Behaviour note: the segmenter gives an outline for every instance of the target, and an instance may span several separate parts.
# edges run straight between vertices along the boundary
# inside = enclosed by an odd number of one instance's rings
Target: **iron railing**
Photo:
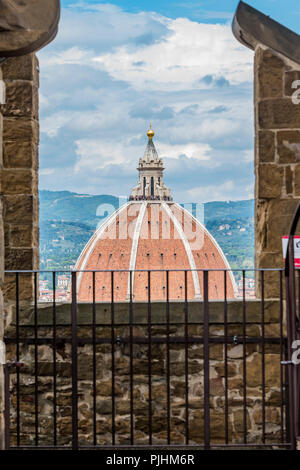
[[[281,364],[288,359],[287,342],[284,319],[284,281],[283,270],[255,270],[258,299],[249,301],[246,296],[246,281],[249,270],[240,270],[243,292],[241,300],[227,298],[228,271],[222,269],[224,282],[224,299],[215,301],[209,297],[210,270],[202,270],[202,300],[191,301],[188,296],[188,270],[182,270],[184,282],[184,298],[177,302],[169,300],[169,283],[173,270],[164,271],[166,290],[164,302],[153,302],[151,298],[151,281],[155,271],[145,271],[148,284],[148,299],[143,302],[134,302],[131,288],[128,302],[116,302],[114,296],[115,271],[110,271],[110,302],[96,302],[97,273],[104,271],[91,271],[93,296],[90,303],[78,303],[77,272],[71,271],[71,304],[56,303],[57,273],[51,272],[53,295],[52,304],[40,304],[38,300],[38,279],[42,272],[34,271],[6,272],[10,285],[7,307],[11,312],[13,320],[7,329],[5,339],[11,364],[6,366],[6,448],[111,448],[184,447],[204,449],[219,448],[291,448],[289,401],[287,369]],[[32,298],[28,298],[22,286],[25,277],[32,288]],[[272,284],[272,298],[268,290]],[[15,371],[10,365],[17,365]]]
[[[284,364],[288,366],[289,395],[290,409],[289,407],[290,421],[290,430],[292,446],[294,449],[296,446],[296,442],[300,443],[300,376],[299,359],[293,357],[300,345],[300,281],[299,270],[295,269],[295,255],[294,238],[300,217],[300,203],[295,212],[293,220],[291,224],[285,264],[286,308],[287,306],[287,351],[288,349],[287,360]],[[298,278],[296,273],[298,270]]]

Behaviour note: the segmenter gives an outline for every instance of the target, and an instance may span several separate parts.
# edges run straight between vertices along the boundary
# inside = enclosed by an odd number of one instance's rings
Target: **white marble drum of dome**
[[[224,274],[226,270],[226,294],[228,299],[235,297],[236,286],[228,261],[216,241],[201,223],[188,211],[172,200],[170,191],[163,182],[163,163],[156,150],[153,142],[154,132],[151,127],[147,133],[148,142],[144,156],[139,162],[139,183],[132,191],[128,202],[115,211],[97,230],[86,245],[78,259],[75,269],[81,271],[78,275],[78,300],[84,302],[111,302],[112,296],[116,302],[128,301],[132,295],[133,301],[164,301],[168,299],[172,301],[198,300],[203,298],[203,270],[210,270],[208,292],[210,300],[224,300],[225,292]],[[151,270],[151,284],[149,289],[147,270]],[[169,271],[168,284],[166,277],[166,271]],[[113,275],[113,290],[111,270],[115,271]],[[99,271],[93,276],[92,270]],[[132,271],[130,283],[130,275],[128,271]]]

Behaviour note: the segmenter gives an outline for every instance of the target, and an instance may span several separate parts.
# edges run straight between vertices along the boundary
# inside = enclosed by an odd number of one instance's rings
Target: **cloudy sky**
[[[40,189],[68,190],[80,193],[127,195],[137,179],[136,164],[143,153],[147,141],[146,133],[150,120],[156,133],[155,144],[165,163],[165,183],[172,188],[173,197],[180,202],[204,202],[212,200],[245,199],[253,197],[253,140],[252,79],[253,53],[238,43],[231,34],[231,22],[238,0],[205,0],[201,1],[159,0],[148,1],[124,0],[110,2],[62,0],[63,9],[59,35],[54,43],[39,53],[41,76],[40,104],[41,108]],[[299,33],[300,27],[300,0],[250,0],[250,4]]]

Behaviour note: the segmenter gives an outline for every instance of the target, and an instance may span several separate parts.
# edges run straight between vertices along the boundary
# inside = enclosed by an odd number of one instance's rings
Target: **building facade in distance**
[[[178,300],[198,300],[203,298],[203,270],[209,270],[209,299],[224,299],[225,289],[225,277],[224,270],[230,270],[229,263],[216,241],[201,223],[193,217],[191,213],[173,201],[170,189],[165,186],[163,179],[163,161],[158,155],[153,141],[154,133],[151,127],[147,133],[148,141],[144,157],[139,160],[139,180],[137,186],[133,188],[129,201],[113,213],[97,230],[86,245],[78,259],[75,269],[80,271],[78,275],[78,300],[82,302],[99,301],[110,301],[113,295],[114,301],[147,301],[150,297],[152,301]],[[226,273],[226,290],[227,298],[234,298],[236,292],[235,283],[231,270]],[[83,271],[98,271],[94,274]],[[149,277],[148,270],[152,270]]]

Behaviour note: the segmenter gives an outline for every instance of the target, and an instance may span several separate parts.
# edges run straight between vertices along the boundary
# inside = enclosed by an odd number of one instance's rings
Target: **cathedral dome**
[[[230,266],[217,242],[201,223],[188,211],[172,200],[169,189],[164,184],[162,180],[163,169],[161,159],[148,161],[146,148],[145,156],[140,161],[138,170],[140,174],[139,183],[133,190],[129,201],[112,214],[96,231],[83,250],[74,269],[81,271],[78,276],[78,300],[83,302],[100,301],[110,302],[112,298],[116,301],[128,301],[132,295],[133,301],[147,301],[150,295],[151,301],[178,300],[195,300],[203,298],[203,270],[210,270],[209,275],[209,298],[217,300],[224,299],[224,270],[230,270]],[[231,270],[226,274],[227,298],[235,298],[235,283]],[[149,136],[151,154],[157,154],[151,137]],[[148,270],[151,270],[149,286]],[[84,271],[97,271],[94,276],[92,272]]]

